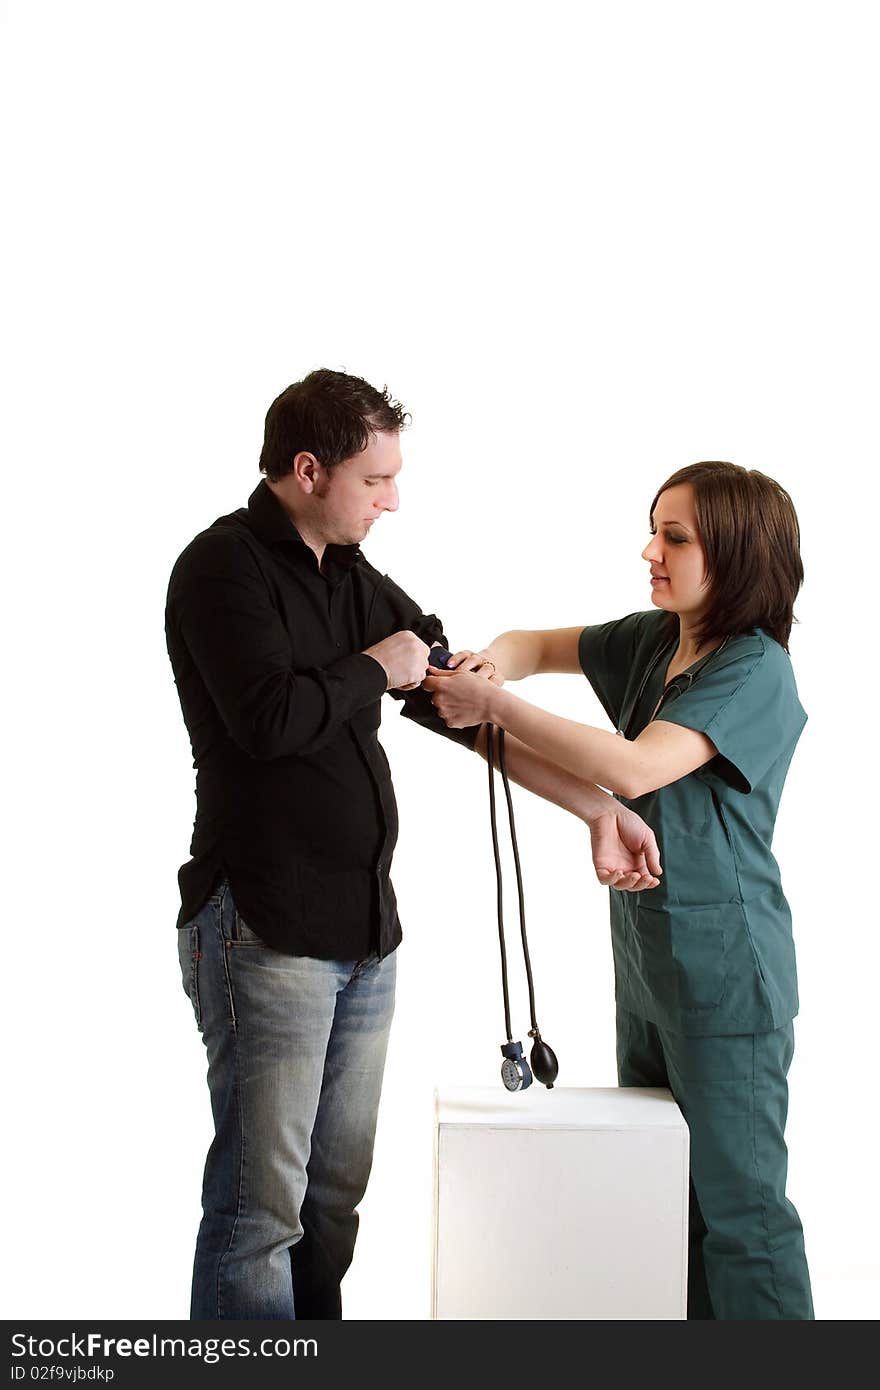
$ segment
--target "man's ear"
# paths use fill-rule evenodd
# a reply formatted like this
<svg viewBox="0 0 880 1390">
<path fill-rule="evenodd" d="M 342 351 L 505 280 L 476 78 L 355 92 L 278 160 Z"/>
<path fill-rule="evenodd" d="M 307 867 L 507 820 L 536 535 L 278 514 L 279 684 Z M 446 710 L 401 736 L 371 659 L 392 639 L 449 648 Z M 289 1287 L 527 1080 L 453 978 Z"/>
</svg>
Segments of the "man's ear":
<svg viewBox="0 0 880 1390">
<path fill-rule="evenodd" d="M 294 456 L 292 472 L 304 493 L 311 494 L 318 490 L 323 470 L 319 462 L 313 454 L 307 451 L 301 451 Z"/>
</svg>

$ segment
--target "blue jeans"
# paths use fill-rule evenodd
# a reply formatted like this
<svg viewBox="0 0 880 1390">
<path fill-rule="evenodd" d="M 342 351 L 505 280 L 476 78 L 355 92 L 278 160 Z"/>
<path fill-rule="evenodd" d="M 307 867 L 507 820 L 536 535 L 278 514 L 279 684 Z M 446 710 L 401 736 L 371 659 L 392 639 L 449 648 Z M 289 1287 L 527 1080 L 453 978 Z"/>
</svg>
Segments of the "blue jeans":
<svg viewBox="0 0 880 1390">
<path fill-rule="evenodd" d="M 356 1208 L 364 1194 L 371 1166 L 378 1105 L 394 999 L 396 958 L 339 961 L 284 955 L 266 946 L 238 915 L 228 884 L 222 882 L 195 918 L 177 931 L 182 977 L 207 1051 L 208 1079 L 215 1129 L 204 1172 L 201 1221 L 194 1264 L 191 1313 L 193 1319 L 341 1318 L 340 1282 L 351 1261 L 358 1226 Z"/>
</svg>

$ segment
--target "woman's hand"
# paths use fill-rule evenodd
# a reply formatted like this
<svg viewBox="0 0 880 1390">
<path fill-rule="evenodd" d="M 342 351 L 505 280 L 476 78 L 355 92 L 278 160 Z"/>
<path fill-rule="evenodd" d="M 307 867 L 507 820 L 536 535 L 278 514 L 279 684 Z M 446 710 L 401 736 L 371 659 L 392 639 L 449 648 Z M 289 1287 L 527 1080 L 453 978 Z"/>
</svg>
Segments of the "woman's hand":
<svg viewBox="0 0 880 1390">
<path fill-rule="evenodd" d="M 491 681 L 495 685 L 500 686 L 504 684 L 504 676 L 499 669 L 490 649 L 484 649 L 478 652 L 463 650 L 454 654 L 451 658 L 446 669 L 471 672 Z"/>
<path fill-rule="evenodd" d="M 497 688 L 488 676 L 478 675 L 468 670 L 455 670 L 435 670 L 423 681 L 423 688 L 431 693 L 433 705 L 446 725 L 451 728 L 468 728 L 491 720 L 490 708 L 492 695 Z"/>
<path fill-rule="evenodd" d="M 658 886 L 659 876 L 662 872 L 657 844 L 653 831 L 636 813 L 616 802 L 605 811 L 589 820 L 593 864 L 599 882 L 620 891 L 643 891 Z"/>
</svg>

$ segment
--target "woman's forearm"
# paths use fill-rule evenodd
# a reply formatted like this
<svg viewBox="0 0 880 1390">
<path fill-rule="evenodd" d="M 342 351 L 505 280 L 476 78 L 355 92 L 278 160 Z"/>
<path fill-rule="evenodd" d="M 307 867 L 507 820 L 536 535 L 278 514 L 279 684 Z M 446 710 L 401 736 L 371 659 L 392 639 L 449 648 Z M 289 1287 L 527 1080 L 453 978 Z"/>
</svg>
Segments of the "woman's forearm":
<svg viewBox="0 0 880 1390">
<path fill-rule="evenodd" d="M 513 736 L 505 733 L 505 762 L 511 778 L 522 786 L 581 819 L 589 827 L 592 859 L 599 883 L 624 891 L 643 891 L 657 886 L 662 868 L 655 836 L 645 822 L 598 787 L 580 779 L 529 748 Z M 480 730 L 475 748 L 483 757 L 487 756 L 486 726 Z M 495 741 L 495 763 L 499 762 L 498 745 Z"/>
<path fill-rule="evenodd" d="M 631 781 L 635 769 L 633 744 L 608 731 L 592 728 L 539 709 L 502 688 L 492 691 L 492 701 L 488 719 L 553 764 L 568 770 L 576 782 L 597 785 L 626 796 L 632 796 Z"/>
<path fill-rule="evenodd" d="M 464 728 L 489 722 L 503 729 L 552 764 L 571 773 L 580 782 L 596 784 L 630 800 L 684 777 L 716 756 L 718 750 L 707 735 L 662 718 L 651 720 L 634 741 L 548 712 L 514 695 L 511 691 L 468 671 L 447 671 L 427 676 L 423 684 L 439 713 L 450 728 Z"/>
<path fill-rule="evenodd" d="M 708 762 L 717 754 L 717 750 L 706 734 L 663 720 L 652 720 L 633 742 L 613 733 L 557 716 L 530 704 L 508 691 L 485 682 L 479 718 L 501 727 L 539 754 L 571 772 L 580 781 L 597 784 L 628 799 L 633 799 L 679 779 Z"/>
<path fill-rule="evenodd" d="M 505 739 L 505 761 L 511 779 L 533 793 L 569 812 L 588 824 L 617 806 L 613 798 L 594 784 L 584 781 L 527 746 L 514 736 L 508 734 Z M 482 726 L 475 747 L 483 758 L 487 757 L 486 728 Z M 498 767 L 498 746 L 496 737 L 495 748 L 495 763 Z"/>
<path fill-rule="evenodd" d="M 541 653 L 542 635 L 539 631 L 515 630 L 499 634 L 484 650 L 507 680 L 518 680 L 534 674 L 538 668 Z"/>
</svg>

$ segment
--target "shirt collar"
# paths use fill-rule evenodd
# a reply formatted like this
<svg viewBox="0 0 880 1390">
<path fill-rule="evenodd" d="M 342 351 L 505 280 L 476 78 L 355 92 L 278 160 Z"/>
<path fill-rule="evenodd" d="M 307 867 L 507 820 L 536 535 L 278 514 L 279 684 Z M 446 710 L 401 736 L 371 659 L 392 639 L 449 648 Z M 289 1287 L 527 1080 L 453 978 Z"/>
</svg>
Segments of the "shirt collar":
<svg viewBox="0 0 880 1390">
<path fill-rule="evenodd" d="M 303 539 L 277 498 L 263 478 L 250 496 L 247 504 L 248 520 L 252 529 L 259 539 L 268 545 L 287 544 L 293 549 L 298 558 L 317 564 L 314 552 Z M 325 548 L 325 558 L 346 571 L 359 559 L 361 554 L 359 545 L 339 545 L 331 544 Z"/>
</svg>

